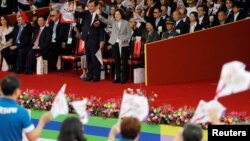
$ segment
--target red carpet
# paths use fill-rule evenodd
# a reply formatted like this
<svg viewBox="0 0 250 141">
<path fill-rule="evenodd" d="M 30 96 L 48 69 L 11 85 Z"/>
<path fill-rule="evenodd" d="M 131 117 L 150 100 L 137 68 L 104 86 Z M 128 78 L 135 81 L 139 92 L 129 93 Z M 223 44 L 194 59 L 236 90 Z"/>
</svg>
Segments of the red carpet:
<svg viewBox="0 0 250 141">
<path fill-rule="evenodd" d="M 174 106 L 174 108 L 178 108 L 186 105 L 196 107 L 200 99 L 202 99 L 207 101 L 213 98 L 217 84 L 217 81 L 208 81 L 192 83 L 184 84 L 174 84 L 159 86 L 146 86 L 143 84 L 135 84 L 131 83 L 125 84 L 114 84 L 109 80 L 104 80 L 97 83 L 89 82 L 85 82 L 79 79 L 79 77 L 72 73 L 66 72 L 63 76 L 60 72 L 56 72 L 45 75 L 31 75 L 27 76 L 22 74 L 18 75 L 22 82 L 21 87 L 23 90 L 28 89 L 51 90 L 57 92 L 64 82 L 67 86 L 66 93 L 73 93 L 79 96 L 88 97 L 92 96 L 101 97 L 102 99 L 115 98 L 121 98 L 123 90 L 127 88 L 132 88 L 134 89 L 141 88 L 146 91 L 147 95 L 149 95 L 153 92 L 158 93 L 158 98 L 153 102 L 151 106 L 155 106 L 164 104 L 170 104 Z M 234 111 L 243 112 L 247 112 L 247 115 L 250 115 L 250 90 L 242 93 L 227 97 L 221 98 L 220 100 L 223 105 L 227 107 L 228 112 Z M 1 78 L 6 75 L 11 73 L 4 72 L 0 72 L 0 76 Z"/>
</svg>

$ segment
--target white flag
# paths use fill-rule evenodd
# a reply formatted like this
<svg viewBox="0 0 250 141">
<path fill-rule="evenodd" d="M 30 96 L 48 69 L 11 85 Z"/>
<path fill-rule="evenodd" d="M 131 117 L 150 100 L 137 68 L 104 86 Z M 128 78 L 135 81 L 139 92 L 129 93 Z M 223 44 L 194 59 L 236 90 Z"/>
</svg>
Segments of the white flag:
<svg viewBox="0 0 250 141">
<path fill-rule="evenodd" d="M 177 8 L 185 8 L 185 4 L 184 4 L 183 0 L 178 0 L 177 3 Z"/>
<path fill-rule="evenodd" d="M 134 6 L 134 4 L 129 0 L 124 0 L 122 3 L 123 6 L 128 9 L 129 8 L 133 8 Z"/>
<path fill-rule="evenodd" d="M 96 53 L 95 55 L 102 66 L 103 66 L 103 62 L 101 49 L 100 47 L 99 49 Z"/>
<path fill-rule="evenodd" d="M 211 122 L 211 120 L 209 116 L 209 111 L 212 109 L 217 109 L 217 113 L 219 118 L 222 117 L 225 112 L 226 108 L 220 103 L 216 100 L 212 100 L 208 102 L 206 102 L 202 100 L 201 100 L 198 105 L 194 114 L 194 115 L 190 121 L 190 122 L 195 123 L 204 123 Z"/>
<path fill-rule="evenodd" d="M 237 61 L 232 61 L 234 62 L 230 62 L 223 65 L 219 82 L 217 87 L 216 94 L 216 98 L 227 96 L 232 94 L 247 90 L 250 88 L 250 72 L 246 71 L 245 68 L 246 67 L 244 63 Z"/>
<path fill-rule="evenodd" d="M 76 9 L 76 5 L 75 1 L 73 2 L 65 2 L 61 8 L 60 10 L 61 14 L 61 17 L 60 22 L 63 23 L 74 23 L 74 12 Z"/>
<path fill-rule="evenodd" d="M 142 1 L 137 5 L 135 9 L 141 9 L 142 10 L 147 8 L 148 7 L 144 5 L 144 0 L 140 0 Z"/>
<path fill-rule="evenodd" d="M 217 15 L 216 14 L 218 11 L 221 5 L 222 4 L 214 4 L 213 11 L 213 15 Z"/>
<path fill-rule="evenodd" d="M 88 120 L 88 114 L 86 110 L 87 106 L 87 99 L 85 99 L 81 101 L 76 101 L 72 102 L 72 105 L 76 112 L 79 116 L 80 118 L 80 122 L 81 120 L 82 124 L 87 124 Z"/>
<path fill-rule="evenodd" d="M 149 107 L 148 100 L 146 97 L 137 95 L 125 94 L 123 96 L 121 107 L 119 118 L 120 119 L 124 117 L 134 117 L 138 119 L 139 121 L 143 121 L 148 115 L 149 111 Z"/>
<path fill-rule="evenodd" d="M 67 102 L 65 95 L 66 84 L 64 84 L 59 91 L 53 102 L 51 109 L 52 117 L 55 118 L 59 115 L 64 115 L 68 114 L 69 110 Z"/>
<path fill-rule="evenodd" d="M 133 11 L 133 16 L 136 22 L 139 23 L 146 23 L 146 21 L 140 16 L 134 12 Z"/>
</svg>

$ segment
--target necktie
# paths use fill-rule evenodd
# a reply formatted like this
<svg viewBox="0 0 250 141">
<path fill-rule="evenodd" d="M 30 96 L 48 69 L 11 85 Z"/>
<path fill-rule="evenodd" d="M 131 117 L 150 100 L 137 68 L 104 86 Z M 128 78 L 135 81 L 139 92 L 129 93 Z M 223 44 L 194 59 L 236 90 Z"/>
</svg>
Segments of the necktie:
<svg viewBox="0 0 250 141">
<path fill-rule="evenodd" d="M 150 17 L 150 13 L 151 7 L 149 7 L 149 8 L 146 15 L 148 17 Z"/>
<path fill-rule="evenodd" d="M 18 34 L 16 39 L 16 43 L 20 43 L 20 36 L 22 31 L 22 27 L 20 25 L 19 28 Z"/>
<path fill-rule="evenodd" d="M 40 45 L 39 44 L 40 37 L 42 32 L 42 29 L 40 28 L 38 35 L 34 44 L 36 46 Z"/>
<path fill-rule="evenodd" d="M 89 25 L 92 25 L 93 19 L 93 13 L 90 13 L 90 18 L 91 24 Z"/>
</svg>

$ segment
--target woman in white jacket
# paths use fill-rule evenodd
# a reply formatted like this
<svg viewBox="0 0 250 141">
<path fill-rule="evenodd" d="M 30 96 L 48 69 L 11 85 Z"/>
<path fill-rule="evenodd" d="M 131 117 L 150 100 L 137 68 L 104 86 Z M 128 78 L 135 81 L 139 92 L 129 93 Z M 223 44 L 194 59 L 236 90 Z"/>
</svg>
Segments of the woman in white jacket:
<svg viewBox="0 0 250 141">
<path fill-rule="evenodd" d="M 128 64 L 129 54 L 130 56 L 129 49 L 129 41 L 131 37 L 131 31 L 132 31 L 128 24 L 128 21 L 127 21 L 123 19 L 124 17 L 123 11 L 120 9 L 116 9 L 115 13 L 114 18 L 113 20 L 109 20 L 102 17 L 99 10 L 96 11 L 98 15 L 99 19 L 99 20 L 108 25 L 111 25 L 112 27 L 111 33 L 110 37 L 109 42 L 112 46 L 113 55 L 115 62 L 115 78 L 113 82 L 116 83 L 120 83 L 118 82 L 125 83 L 128 79 L 129 73 Z"/>
</svg>

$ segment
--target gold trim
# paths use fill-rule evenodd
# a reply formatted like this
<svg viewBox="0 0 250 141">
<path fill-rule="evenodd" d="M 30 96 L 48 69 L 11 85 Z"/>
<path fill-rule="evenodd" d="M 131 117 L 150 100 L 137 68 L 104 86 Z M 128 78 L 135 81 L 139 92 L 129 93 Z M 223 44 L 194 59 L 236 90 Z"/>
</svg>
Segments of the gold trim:
<svg viewBox="0 0 250 141">
<path fill-rule="evenodd" d="M 145 77 L 145 84 L 147 87 L 148 83 L 147 70 L 147 44 L 144 45 L 144 49 L 145 55 L 144 54 L 145 64 L 145 75 L 144 73 Z"/>
</svg>

